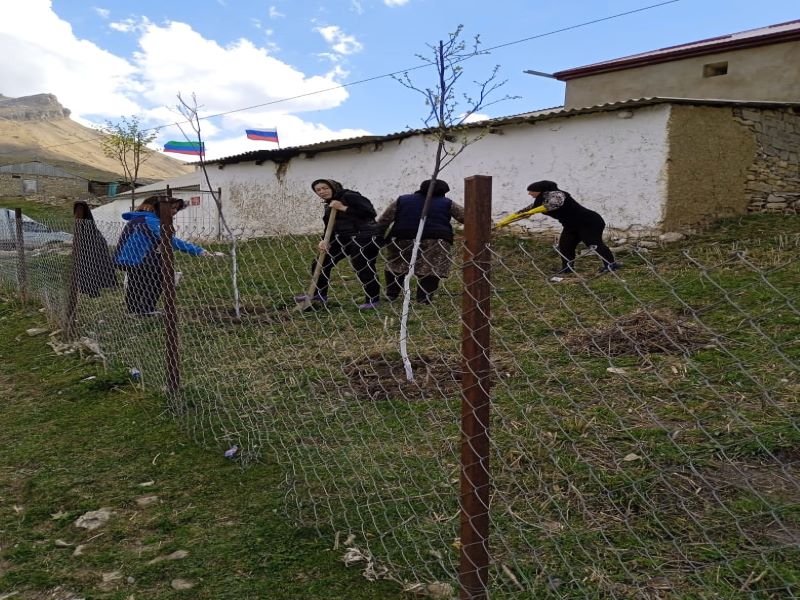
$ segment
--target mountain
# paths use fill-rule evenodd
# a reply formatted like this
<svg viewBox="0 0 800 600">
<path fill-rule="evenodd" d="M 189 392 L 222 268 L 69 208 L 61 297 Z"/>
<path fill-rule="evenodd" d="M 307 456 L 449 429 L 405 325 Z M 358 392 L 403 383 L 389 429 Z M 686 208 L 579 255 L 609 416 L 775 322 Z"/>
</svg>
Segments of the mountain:
<svg viewBox="0 0 800 600">
<path fill-rule="evenodd" d="M 54 94 L 42 94 L 13 98 L 0 94 L 0 165 L 37 160 L 56 165 L 67 171 L 94 179 L 101 173 L 122 175 L 122 167 L 117 161 L 104 155 L 101 146 L 103 134 L 69 119 L 70 110 L 61 105 Z M 139 181 L 160 180 L 190 173 L 195 169 L 183 162 L 154 151 L 140 166 Z"/>
</svg>

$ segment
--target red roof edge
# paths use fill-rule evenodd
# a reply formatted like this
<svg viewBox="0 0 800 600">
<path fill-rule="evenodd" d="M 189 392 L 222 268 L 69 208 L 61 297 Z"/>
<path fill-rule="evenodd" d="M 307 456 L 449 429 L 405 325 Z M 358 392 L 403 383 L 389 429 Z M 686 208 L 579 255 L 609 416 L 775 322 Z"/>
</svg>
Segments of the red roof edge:
<svg viewBox="0 0 800 600">
<path fill-rule="evenodd" d="M 728 40 L 713 44 L 689 47 L 676 46 L 663 53 L 658 53 L 638 55 L 556 72 L 553 74 L 558 80 L 565 81 L 602 73 L 622 70 L 677 60 L 692 57 L 779 43 L 800 40 L 800 28 L 785 31 L 768 33 L 762 35 Z"/>
</svg>

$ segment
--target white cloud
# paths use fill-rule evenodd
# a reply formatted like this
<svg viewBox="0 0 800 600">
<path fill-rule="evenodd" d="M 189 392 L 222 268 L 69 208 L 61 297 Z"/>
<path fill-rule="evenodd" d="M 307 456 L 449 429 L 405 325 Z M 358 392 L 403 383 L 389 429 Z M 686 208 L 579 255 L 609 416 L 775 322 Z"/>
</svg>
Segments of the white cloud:
<svg viewBox="0 0 800 600">
<path fill-rule="evenodd" d="M 121 21 L 113 22 L 109 23 L 109 27 L 114 30 L 120 32 L 125 33 L 129 33 L 135 31 L 139 27 L 139 23 L 130 18 Z"/>
<path fill-rule="evenodd" d="M 337 64 L 326 73 L 308 75 L 270 55 L 269 50 L 246 39 L 239 39 L 225 46 L 205 38 L 187 24 L 178 22 L 154 23 L 143 17 L 108 24 L 112 29 L 134 36 L 139 48 L 129 60 L 115 55 L 86 40 L 77 38 L 71 25 L 53 13 L 50 0 L 27 0 L 19 3 L 0 20 L 0 53 L 15 60 L 0 61 L 1 93 L 10 96 L 22 96 L 45 92 L 55 94 L 64 106 L 72 110 L 72 118 L 80 122 L 116 120 L 123 115 L 140 115 L 148 126 L 176 123 L 181 117 L 174 111 L 179 91 L 186 99 L 196 92 L 201 116 L 241 111 L 203 121 L 203 134 L 210 146 L 226 148 L 235 145 L 239 136 L 227 129 L 231 126 L 278 124 L 281 129 L 281 145 L 293 145 L 367 134 L 359 129 L 332 130 L 319 121 L 324 117 L 315 115 L 316 122 L 308 122 L 296 113 L 334 108 L 347 100 L 349 94 L 339 83 L 347 74 Z M 183 139 L 175 126 L 160 133 L 159 139 Z M 343 43 L 348 51 L 354 49 L 353 40 L 341 39 L 333 32 L 334 44 Z M 263 106 L 257 109 L 243 110 L 254 106 Z"/>
<path fill-rule="evenodd" d="M 314 28 L 314 30 L 322 35 L 323 39 L 327 42 L 336 53 L 344 55 L 353 54 L 359 52 L 363 49 L 363 45 L 357 41 L 355 37 L 344 33 L 339 26 L 332 25 Z"/>
<path fill-rule="evenodd" d="M 351 10 L 357 14 L 361 16 L 364 12 L 363 6 L 360 0 L 351 0 Z"/>
<path fill-rule="evenodd" d="M 110 10 L 108 9 L 98 7 L 94 7 L 94 11 L 102 18 L 107 20 L 110 15 Z"/>
<path fill-rule="evenodd" d="M 493 118 L 488 115 L 480 113 L 473 113 L 467 117 L 464 121 L 466 123 L 473 123 Z M 463 118 L 463 113 L 459 118 Z"/>
<path fill-rule="evenodd" d="M 226 47 L 204 38 L 185 23 L 171 22 L 163 26 L 149 23 L 139 40 L 140 50 L 135 53 L 134 60 L 140 71 L 145 95 L 155 103 L 173 105 L 177 91 L 187 94 L 196 93 L 207 112 L 223 112 L 248 106 L 299 96 L 295 99 L 280 103 L 279 110 L 286 112 L 318 110 L 339 106 L 349 95 L 343 88 L 317 94 L 312 93 L 337 86 L 337 72 L 308 77 L 293 67 L 269 55 L 265 49 L 257 47 L 249 40 L 241 39 Z"/>
<path fill-rule="evenodd" d="M 285 14 L 282 13 L 278 11 L 278 10 L 275 6 L 271 6 L 270 5 L 268 14 L 271 19 L 273 19 L 285 17 Z"/>
<path fill-rule="evenodd" d="M 392 7 L 402 6 L 406 5 L 409 1 L 410 0 L 384 0 L 384 4 L 387 6 Z"/>
<path fill-rule="evenodd" d="M 2 93 L 9 96 L 21 96 L 39 93 L 55 93 L 62 104 L 73 111 L 76 117 L 91 114 L 114 116 L 137 113 L 140 105 L 131 98 L 136 86 L 132 79 L 136 71 L 135 66 L 88 41 L 75 38 L 71 25 L 53 13 L 49 0 L 27 0 L 13 4 L 13 8 L 5 11 L 0 23 L 0 55 L 15 58 L 0 62 L 0 80 L 3 86 Z"/>
</svg>

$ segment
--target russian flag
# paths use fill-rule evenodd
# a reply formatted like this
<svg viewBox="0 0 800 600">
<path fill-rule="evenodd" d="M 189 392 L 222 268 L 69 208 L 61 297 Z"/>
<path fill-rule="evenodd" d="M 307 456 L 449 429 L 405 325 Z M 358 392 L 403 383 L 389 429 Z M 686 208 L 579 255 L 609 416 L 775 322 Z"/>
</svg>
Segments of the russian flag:
<svg viewBox="0 0 800 600">
<path fill-rule="evenodd" d="M 164 147 L 164 152 L 170 152 L 190 155 L 201 156 L 204 154 L 204 145 L 199 142 L 188 142 L 168 141 Z"/>
<path fill-rule="evenodd" d="M 279 143 L 278 135 L 276 127 L 269 129 L 246 129 L 247 138 L 253 140 L 274 142 Z"/>
</svg>

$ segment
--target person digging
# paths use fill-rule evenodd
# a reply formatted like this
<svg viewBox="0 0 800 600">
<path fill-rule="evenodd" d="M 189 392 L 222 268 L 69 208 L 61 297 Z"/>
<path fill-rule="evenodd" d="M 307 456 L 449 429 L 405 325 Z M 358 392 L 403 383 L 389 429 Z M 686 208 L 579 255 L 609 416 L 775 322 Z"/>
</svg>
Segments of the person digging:
<svg viewBox="0 0 800 600">
<path fill-rule="evenodd" d="M 561 257 L 562 267 L 553 274 L 561 276 L 573 274 L 577 246 L 581 242 L 593 250 L 603 262 L 599 272 L 604 273 L 618 270 L 621 266 L 615 259 L 613 253 L 603 241 L 602 236 L 606 224 L 601 215 L 579 204 L 569 193 L 559 189 L 555 181 L 541 180 L 530 184 L 527 188 L 528 194 L 533 198 L 534 202 L 498 222 L 494 228 L 500 228 L 514 222 L 541 213 L 559 221 L 563 228 L 559 238 L 557 249 Z"/>
</svg>

